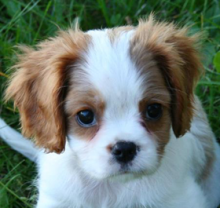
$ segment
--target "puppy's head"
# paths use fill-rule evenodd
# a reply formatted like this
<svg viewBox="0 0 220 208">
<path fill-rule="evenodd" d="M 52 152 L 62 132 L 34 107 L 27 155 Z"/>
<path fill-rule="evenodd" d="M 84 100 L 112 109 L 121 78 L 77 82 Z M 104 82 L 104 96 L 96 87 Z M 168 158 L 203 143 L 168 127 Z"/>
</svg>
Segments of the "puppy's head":
<svg viewBox="0 0 220 208">
<path fill-rule="evenodd" d="M 141 21 L 137 27 L 122 27 L 104 30 L 96 30 L 85 33 L 78 31 L 63 32 L 57 37 L 41 43 L 36 50 L 23 47 L 24 53 L 20 58 L 20 62 L 14 67 L 17 69 L 7 90 L 7 98 L 13 98 L 20 111 L 22 127 L 24 134 L 29 137 L 33 136 L 38 145 L 50 151 L 59 153 L 64 150 L 65 144 L 68 137 L 68 142 L 77 159 L 77 163 L 84 172 L 97 178 L 103 178 L 130 173 L 130 174 L 151 173 L 157 169 L 163 156 L 166 145 L 170 139 L 170 133 L 174 132 L 176 137 L 182 136 L 190 128 L 190 124 L 193 114 L 193 92 L 195 83 L 198 78 L 201 65 L 195 48 L 194 48 L 196 36 L 187 38 L 185 29 L 177 30 L 173 24 L 155 23 L 151 16 L 148 21 Z"/>
</svg>

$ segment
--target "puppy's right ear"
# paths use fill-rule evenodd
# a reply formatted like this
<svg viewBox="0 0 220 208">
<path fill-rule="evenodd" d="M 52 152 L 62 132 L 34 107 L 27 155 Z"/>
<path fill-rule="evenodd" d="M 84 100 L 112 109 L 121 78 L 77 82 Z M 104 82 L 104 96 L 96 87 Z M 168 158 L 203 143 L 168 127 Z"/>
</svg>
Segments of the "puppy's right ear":
<svg viewBox="0 0 220 208">
<path fill-rule="evenodd" d="M 23 53 L 24 54 L 18 56 L 19 60 L 18 64 L 13 67 L 16 70 L 12 77 L 6 92 L 6 100 L 13 99 L 15 104 L 18 108 L 20 113 L 23 134 L 27 137 L 34 137 L 37 145 L 44 148 L 50 152 L 55 152 L 59 153 L 64 150 L 66 137 L 66 123 L 64 109 L 64 101 L 66 93 L 68 89 L 68 78 L 70 70 L 74 70 L 74 66 L 80 59 L 80 53 L 86 49 L 88 43 L 89 37 L 80 31 L 69 31 L 67 32 L 60 32 L 58 36 L 43 42 L 38 45 L 35 50 L 27 47 L 20 47 Z"/>
<path fill-rule="evenodd" d="M 152 14 L 147 21 L 141 21 L 137 27 L 135 35 L 132 41 L 132 48 L 131 53 L 137 63 L 143 62 L 141 66 L 147 66 L 146 61 L 150 54 L 153 60 L 155 61 L 163 76 L 167 84 L 167 87 L 170 92 L 171 97 L 170 112 L 172 121 L 172 125 L 174 133 L 177 138 L 184 135 L 190 128 L 192 117 L 193 119 L 194 107 L 194 89 L 203 69 L 199 53 L 197 49 L 199 35 L 189 36 L 188 37 L 186 28 L 178 29 L 173 24 L 161 23 L 155 22 Z"/>
</svg>

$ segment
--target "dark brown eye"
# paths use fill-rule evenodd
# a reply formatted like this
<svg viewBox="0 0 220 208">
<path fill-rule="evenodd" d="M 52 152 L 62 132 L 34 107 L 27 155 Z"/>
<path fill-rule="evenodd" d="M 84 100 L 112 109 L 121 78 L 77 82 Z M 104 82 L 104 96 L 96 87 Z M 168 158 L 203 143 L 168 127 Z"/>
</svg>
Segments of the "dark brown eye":
<svg viewBox="0 0 220 208">
<path fill-rule="evenodd" d="M 82 110 L 84 111 L 79 111 L 77 114 L 77 121 L 80 126 L 85 127 L 90 127 L 96 124 L 96 121 L 94 112 L 90 110 Z"/>
<path fill-rule="evenodd" d="M 153 103 L 155 104 L 151 104 L 147 106 L 146 112 L 146 116 L 147 120 L 156 120 L 160 118 L 162 114 L 162 108 L 161 104 Z"/>
</svg>

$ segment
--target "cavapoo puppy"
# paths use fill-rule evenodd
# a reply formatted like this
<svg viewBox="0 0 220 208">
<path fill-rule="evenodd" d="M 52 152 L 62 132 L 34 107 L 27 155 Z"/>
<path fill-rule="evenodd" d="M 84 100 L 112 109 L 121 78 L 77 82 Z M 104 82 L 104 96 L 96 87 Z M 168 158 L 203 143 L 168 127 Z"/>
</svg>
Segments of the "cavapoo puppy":
<svg viewBox="0 0 220 208">
<path fill-rule="evenodd" d="M 38 167 L 38 188 L 39 194 L 36 208 L 216 208 L 220 201 L 220 149 L 210 128 L 205 114 L 200 102 L 194 94 L 194 90 L 200 74 L 201 64 L 196 45 L 199 35 L 187 36 L 187 28 L 178 29 L 172 24 L 155 22 L 151 15 L 148 20 L 141 20 L 136 27 L 128 26 L 99 30 L 92 30 L 84 33 L 78 29 L 60 32 L 58 36 L 49 39 L 38 44 L 35 49 L 23 46 L 19 61 L 14 67 L 15 71 L 6 91 L 6 100 L 13 99 L 20 112 L 23 135 L 27 137 L 34 137 L 34 143 L 24 138 L 17 132 L 0 120 L 0 137 L 13 148 L 36 163 Z"/>
</svg>

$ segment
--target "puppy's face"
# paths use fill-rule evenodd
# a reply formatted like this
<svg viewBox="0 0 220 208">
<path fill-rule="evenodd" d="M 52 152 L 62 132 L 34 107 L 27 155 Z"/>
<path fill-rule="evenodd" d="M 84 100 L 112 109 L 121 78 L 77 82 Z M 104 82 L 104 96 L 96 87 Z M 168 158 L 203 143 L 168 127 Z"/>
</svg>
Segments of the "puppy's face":
<svg viewBox="0 0 220 208">
<path fill-rule="evenodd" d="M 69 89 L 65 103 L 65 109 L 68 119 L 68 132 L 70 144 L 78 159 L 80 165 L 83 170 L 95 177 L 102 178 L 120 174 L 131 173 L 138 173 L 142 172 L 151 173 L 157 168 L 165 146 L 169 139 L 169 135 L 171 124 L 170 113 L 169 115 L 171 97 L 163 77 L 156 63 L 153 59 L 151 54 L 147 52 L 144 54 L 145 58 L 145 63 L 140 67 L 135 61 L 138 51 L 134 51 L 131 41 L 136 31 L 132 30 L 120 33 L 116 40 L 111 41 L 109 36 L 112 31 L 95 31 L 87 33 L 91 36 L 87 49 L 83 54 L 83 60 L 76 66 L 77 70 L 72 69 L 70 75 Z"/>
<path fill-rule="evenodd" d="M 193 109 L 193 93 L 194 83 L 198 76 L 198 70 L 200 63 L 193 45 L 195 37 L 187 37 L 184 30 L 178 30 L 172 25 L 154 23 L 152 17 L 148 21 L 139 23 L 138 27 L 122 27 L 109 30 L 91 31 L 85 34 L 79 31 L 63 33 L 58 37 L 47 42 L 42 43 L 36 51 L 25 49 L 26 53 L 17 66 L 18 70 L 13 77 L 7 92 L 8 98 L 13 97 L 20 111 L 24 134 L 28 136 L 35 136 L 37 144 L 51 151 L 59 152 L 63 151 L 67 137 L 70 146 L 76 157 L 77 163 L 82 170 L 92 176 L 100 179 L 127 174 L 137 175 L 144 174 L 151 174 L 157 169 L 164 154 L 166 145 L 169 141 L 172 130 L 177 137 L 184 134 L 190 127 Z"/>
</svg>

